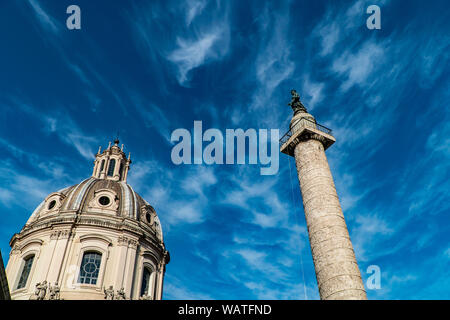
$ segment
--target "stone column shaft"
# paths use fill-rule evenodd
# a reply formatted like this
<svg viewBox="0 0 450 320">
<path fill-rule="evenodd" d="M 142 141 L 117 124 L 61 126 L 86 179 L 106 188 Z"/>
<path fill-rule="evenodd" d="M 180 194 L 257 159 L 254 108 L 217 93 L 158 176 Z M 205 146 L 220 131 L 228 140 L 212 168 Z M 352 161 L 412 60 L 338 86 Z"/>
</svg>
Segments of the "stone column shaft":
<svg viewBox="0 0 450 320">
<path fill-rule="evenodd" d="M 329 299 L 367 299 L 366 294 L 338 197 L 325 153 L 326 149 L 332 145 L 336 140 L 331 134 L 331 130 L 318 124 L 313 116 L 307 112 L 304 106 L 295 101 L 296 95 L 293 89 L 294 115 L 290 123 L 290 131 L 282 137 L 280 151 L 295 158 L 296 166 L 302 195 L 304 210 L 320 296 L 322 300 Z"/>
<path fill-rule="evenodd" d="M 322 142 L 315 139 L 307 139 L 295 145 L 294 154 L 303 201 L 304 209 L 318 285 L 321 299 L 367 299 L 365 291 L 347 228 L 337 194 Z"/>
</svg>

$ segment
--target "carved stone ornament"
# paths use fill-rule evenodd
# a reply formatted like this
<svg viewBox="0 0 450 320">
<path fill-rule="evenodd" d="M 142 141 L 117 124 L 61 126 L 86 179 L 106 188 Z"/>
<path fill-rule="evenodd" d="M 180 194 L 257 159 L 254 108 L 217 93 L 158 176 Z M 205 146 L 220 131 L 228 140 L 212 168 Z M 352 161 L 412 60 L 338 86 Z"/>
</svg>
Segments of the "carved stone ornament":
<svg viewBox="0 0 450 320">
<path fill-rule="evenodd" d="M 138 242 L 136 240 L 129 238 L 125 236 L 119 236 L 118 239 L 118 245 L 121 246 L 129 246 L 133 248 L 136 248 L 138 244 Z"/>
<path fill-rule="evenodd" d="M 58 282 L 54 282 L 56 283 L 52 286 L 50 284 L 49 289 L 49 300 L 60 300 L 60 288 L 58 284 Z"/>
<path fill-rule="evenodd" d="M 153 207 L 149 205 L 144 205 L 146 206 L 142 206 L 140 212 L 140 221 L 142 221 L 152 226 L 153 226 L 155 219 L 156 213 Z"/>
<path fill-rule="evenodd" d="M 152 296 L 147 294 L 149 293 L 146 291 L 145 291 L 143 295 L 139 297 L 139 300 L 153 300 Z"/>
<path fill-rule="evenodd" d="M 105 293 L 104 299 L 109 300 L 114 300 L 114 290 L 113 286 L 109 286 L 109 288 L 108 289 L 104 288 L 104 295 Z"/>
<path fill-rule="evenodd" d="M 17 254 L 21 252 L 19 244 L 14 244 L 14 245 L 11 250 L 11 254 Z"/>
<path fill-rule="evenodd" d="M 115 300 L 126 300 L 126 297 L 125 292 L 123 287 L 119 290 L 117 290 L 117 293 L 115 297 Z"/>
<path fill-rule="evenodd" d="M 50 239 L 52 240 L 63 239 L 67 239 L 70 235 L 70 230 L 66 229 L 67 230 L 56 230 L 52 231 L 51 236 L 50 234 Z"/>
<path fill-rule="evenodd" d="M 35 291 L 33 295 L 30 296 L 29 300 L 44 300 L 46 296 L 48 286 L 46 280 L 42 281 L 44 282 L 40 282 L 36 283 Z"/>
<path fill-rule="evenodd" d="M 94 196 L 89 202 L 88 206 L 89 210 L 93 212 L 104 213 L 116 214 L 119 207 L 119 199 L 116 193 L 109 189 L 102 189 L 95 191 Z"/>
<path fill-rule="evenodd" d="M 61 207 L 63 200 L 67 197 L 63 194 L 58 192 L 53 192 L 55 193 L 50 194 L 45 200 L 43 207 L 39 215 L 39 216 L 43 216 L 48 214 L 57 213 Z"/>
</svg>

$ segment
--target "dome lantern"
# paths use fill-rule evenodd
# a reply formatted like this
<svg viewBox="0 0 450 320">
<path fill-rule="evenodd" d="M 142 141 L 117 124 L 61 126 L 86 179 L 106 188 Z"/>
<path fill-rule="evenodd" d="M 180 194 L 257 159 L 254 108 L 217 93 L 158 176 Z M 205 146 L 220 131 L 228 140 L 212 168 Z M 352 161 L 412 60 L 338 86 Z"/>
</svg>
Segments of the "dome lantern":
<svg viewBox="0 0 450 320">
<path fill-rule="evenodd" d="M 94 165 L 92 177 L 99 179 L 104 179 L 116 181 L 122 181 L 126 182 L 127 177 L 131 162 L 130 156 L 127 160 L 126 155 L 123 150 L 124 149 L 124 145 L 119 149 L 119 140 L 115 138 L 114 145 L 111 146 L 111 142 L 109 142 L 108 148 L 101 152 L 101 146 L 100 146 L 94 162 Z"/>
</svg>

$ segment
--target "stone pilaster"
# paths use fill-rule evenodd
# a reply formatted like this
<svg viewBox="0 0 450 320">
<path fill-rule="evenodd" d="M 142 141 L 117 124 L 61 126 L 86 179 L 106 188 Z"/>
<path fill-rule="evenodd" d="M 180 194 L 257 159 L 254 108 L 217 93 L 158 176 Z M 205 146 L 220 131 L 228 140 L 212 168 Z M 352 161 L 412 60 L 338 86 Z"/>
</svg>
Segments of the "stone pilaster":
<svg viewBox="0 0 450 320">
<path fill-rule="evenodd" d="M 47 273 L 46 281 L 52 284 L 58 281 L 63 260 L 65 256 L 70 235 L 70 229 L 66 229 L 64 230 L 54 230 L 50 235 L 50 240 L 49 244 L 52 248 L 52 256 Z"/>
<path fill-rule="evenodd" d="M 137 244 L 138 244 L 137 240 L 132 239 L 128 239 L 128 240 L 127 263 L 125 264 L 124 275 L 124 280 L 123 287 L 125 288 L 125 292 L 131 297 L 133 296 L 132 288 L 135 271 L 136 265 L 136 258 Z"/>
</svg>

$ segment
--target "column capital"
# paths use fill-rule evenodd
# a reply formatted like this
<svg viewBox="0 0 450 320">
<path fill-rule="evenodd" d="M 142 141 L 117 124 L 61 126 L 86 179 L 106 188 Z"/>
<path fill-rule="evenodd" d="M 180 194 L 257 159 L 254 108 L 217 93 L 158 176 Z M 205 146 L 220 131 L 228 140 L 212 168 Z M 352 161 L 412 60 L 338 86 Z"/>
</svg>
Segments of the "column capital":
<svg viewBox="0 0 450 320">
<path fill-rule="evenodd" d="M 331 146 L 336 140 L 331 134 L 331 130 L 317 123 L 314 118 L 308 113 L 299 113 L 293 117 L 290 125 L 290 129 L 280 140 L 280 151 L 288 155 L 293 156 L 295 147 L 298 143 L 312 139 L 320 141 L 323 145 L 325 150 Z"/>
</svg>

